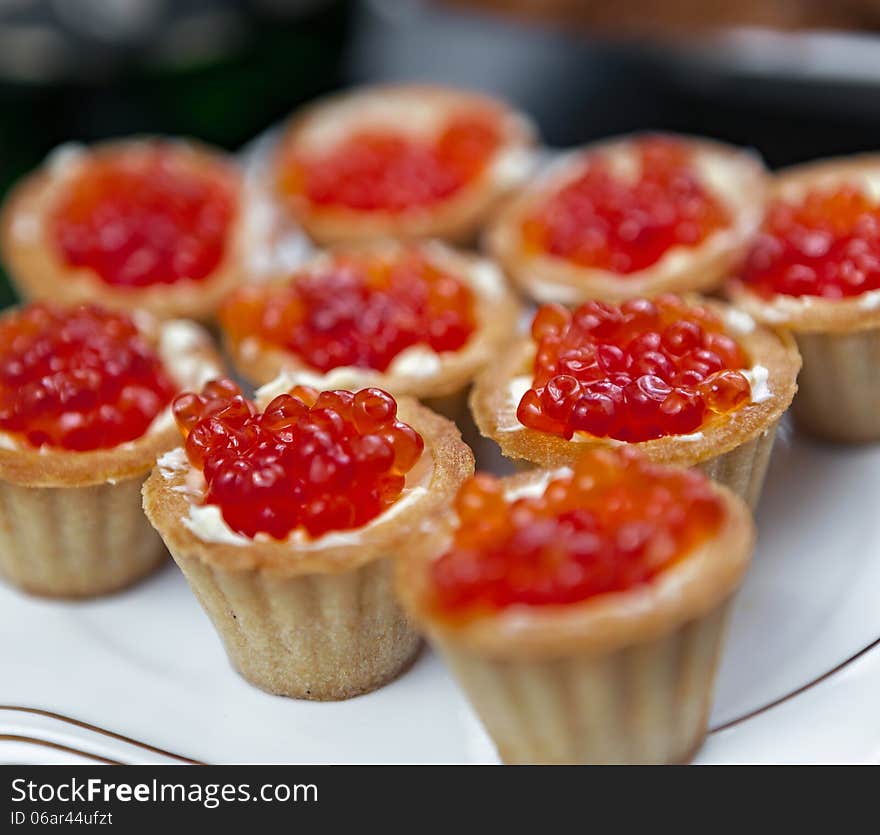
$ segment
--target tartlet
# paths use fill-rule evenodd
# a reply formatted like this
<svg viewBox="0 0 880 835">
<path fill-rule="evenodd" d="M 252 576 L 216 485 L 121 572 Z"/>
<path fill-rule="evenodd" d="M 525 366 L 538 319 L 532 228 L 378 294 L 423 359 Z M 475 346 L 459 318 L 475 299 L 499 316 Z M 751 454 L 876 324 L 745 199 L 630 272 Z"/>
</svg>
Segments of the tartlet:
<svg viewBox="0 0 880 835">
<path fill-rule="evenodd" d="M 53 152 L 42 166 L 18 184 L 5 202 L 0 219 L 0 242 L 4 262 L 20 294 L 27 299 L 58 301 L 64 303 L 95 302 L 112 309 L 131 311 L 144 308 L 160 318 L 189 318 L 209 321 L 222 297 L 244 277 L 245 242 L 242 174 L 230 156 L 195 142 L 151 137 L 112 141 L 91 146 L 65 145 Z"/>
<path fill-rule="evenodd" d="M 407 238 L 437 238 L 459 243 L 469 243 L 500 198 L 522 182 L 530 170 L 534 131 L 529 120 L 499 100 L 474 92 L 430 85 L 385 85 L 358 89 L 317 102 L 295 115 L 280 137 L 269 185 L 279 202 L 313 239 L 323 245 L 384 237 Z"/>
<path fill-rule="evenodd" d="M 619 307 L 592 301 L 570 313 L 557 304 L 543 307 L 536 315 L 532 333 L 555 319 L 564 324 L 583 316 L 620 321 L 622 331 L 631 326 L 621 362 L 630 363 L 630 352 L 641 369 L 626 372 L 627 379 L 607 371 L 607 360 L 595 358 L 596 346 L 604 339 L 574 337 L 592 357 L 579 373 L 586 382 L 570 396 L 574 403 L 587 394 L 595 401 L 592 382 L 600 389 L 615 380 L 607 396 L 611 398 L 610 406 L 602 397 L 584 408 L 608 408 L 615 417 L 607 432 L 533 428 L 519 420 L 525 400 L 540 402 L 533 385 L 538 344 L 533 336 L 521 339 L 478 376 L 469 401 L 479 432 L 499 444 L 502 454 L 528 465 L 556 467 L 573 463 L 587 448 L 626 445 L 637 448 L 655 463 L 699 468 L 711 477 L 730 487 L 753 507 L 757 506 L 778 423 L 794 397 L 800 357 L 791 337 L 756 324 L 750 316 L 720 302 L 692 297 L 661 296 L 653 300 L 628 300 Z M 705 333 L 693 351 L 702 351 L 712 333 L 718 333 L 738 360 L 725 367 L 716 359 L 696 365 L 703 377 L 679 386 L 680 376 L 692 362 L 693 353 L 676 358 L 669 372 L 653 370 L 665 361 L 641 349 L 635 339 L 649 332 L 656 333 L 664 316 L 677 325 L 681 316 L 704 319 Z M 633 399 L 656 411 L 642 421 L 651 431 L 644 430 L 631 416 Z M 711 389 L 721 373 L 726 400 L 710 408 Z M 670 407 L 682 392 L 693 413 Z M 645 397 L 635 390 L 648 378 Z M 647 375 L 640 363 L 650 361 L 654 366 Z"/>
<path fill-rule="evenodd" d="M 504 349 L 515 330 L 521 308 L 494 263 L 436 242 L 400 243 L 386 240 L 334 249 L 309 261 L 293 274 L 271 282 L 239 288 L 223 304 L 218 315 L 227 347 L 239 372 L 256 384 L 270 384 L 278 392 L 300 383 L 320 389 L 379 387 L 397 395 L 414 396 L 451 417 L 462 411 L 464 393 L 479 370 Z M 341 358 L 335 360 L 327 347 L 327 317 L 332 317 L 334 348 Z M 387 341 L 392 327 L 397 339 L 393 346 L 381 351 L 378 341 Z M 438 298 L 426 305 L 423 296 L 436 293 Z M 368 291 L 364 288 L 378 281 L 385 283 Z M 451 317 L 451 324 L 437 327 Z"/>
<path fill-rule="evenodd" d="M 498 481 L 481 475 L 461 489 L 454 509 L 425 523 L 418 547 L 398 563 L 397 589 L 408 613 L 444 656 L 494 741 L 504 762 L 514 764 L 658 764 L 690 761 L 704 739 L 729 608 L 751 559 L 756 529 L 743 500 L 698 473 L 650 465 L 630 451 L 589 452 L 570 469 L 534 471 Z M 647 526 L 652 530 L 646 541 L 632 537 Z"/>
<path fill-rule="evenodd" d="M 821 161 L 784 170 L 773 181 L 767 220 L 742 270 L 727 284 L 727 295 L 757 320 L 792 332 L 804 361 L 792 412 L 799 426 L 813 435 L 833 441 L 857 443 L 880 440 L 880 391 L 875 370 L 880 361 L 880 267 L 880 201 L 876 197 L 880 176 L 880 155 L 867 155 Z M 801 243 L 792 244 L 791 234 Z"/>
<path fill-rule="evenodd" d="M 664 293 L 703 292 L 717 288 L 742 256 L 762 217 L 765 187 L 765 169 L 759 157 L 751 152 L 705 139 L 669 135 L 639 134 L 599 142 L 564 154 L 504 205 L 484 235 L 487 248 L 526 294 L 537 301 L 574 305 L 594 298 L 612 302 Z M 645 186 L 640 178 L 643 171 L 656 178 Z"/>
<path fill-rule="evenodd" d="M 3 396 L 0 438 L 0 575 L 23 590 L 38 595 L 73 598 L 101 595 L 126 587 L 155 569 L 166 557 L 164 546 L 142 514 L 139 497 L 142 484 L 158 457 L 177 443 L 178 435 L 171 416 L 170 396 L 177 390 L 194 386 L 223 371 L 208 334 L 191 321 L 169 320 L 159 324 L 143 313 L 137 317 L 137 328 L 144 343 L 151 347 L 172 384 L 167 403 L 139 436 L 108 446 L 91 447 L 94 441 L 70 436 L 64 442 L 80 448 L 69 448 L 46 436 L 47 443 L 38 443 L 47 426 L 41 419 L 31 442 L 25 433 L 6 430 L 11 411 L 8 397 Z M 68 381 L 66 398 L 91 396 Z M 23 314 L 9 310 L 0 319 L 0 334 L 13 318 Z M 36 382 L 29 382 L 25 399 L 34 402 Z M 139 359 L 138 383 L 143 384 L 148 371 Z M 47 307 L 37 304 L 24 309 L 30 315 Z M 118 347 L 110 361 L 122 362 Z M 114 314 L 116 321 L 131 322 L 127 317 Z M 57 315 L 72 316 L 79 308 L 61 314 L 54 308 Z M 10 363 L 4 356 L 4 370 Z"/>
<path fill-rule="evenodd" d="M 252 507 L 246 501 L 248 486 L 217 486 L 221 465 L 205 454 L 202 472 L 191 463 L 193 438 L 206 428 L 190 420 L 186 446 L 164 455 L 142 490 L 144 508 L 213 623 L 235 669 L 252 684 L 274 694 L 313 700 L 345 699 L 376 689 L 399 675 L 414 658 L 420 643 L 393 595 L 393 559 L 411 548 L 419 520 L 448 504 L 461 482 L 473 473 L 473 457 L 453 424 L 406 397 L 399 399 L 395 420 L 406 421 L 408 437 L 422 438 L 409 452 L 403 475 L 395 474 L 398 486 L 376 513 L 375 492 L 363 493 L 359 475 L 340 477 L 335 487 L 314 481 L 317 466 L 327 479 L 324 459 L 310 451 L 308 476 L 299 468 L 279 463 L 274 476 L 283 487 Z M 289 435 L 272 434 L 271 444 L 291 456 L 290 445 L 301 444 L 304 421 L 316 421 L 323 402 L 353 402 L 351 392 L 321 393 L 296 387 L 291 394 L 274 398 L 250 420 L 250 427 L 274 425 L 270 416 L 300 410 L 301 416 L 281 421 Z M 333 407 L 337 417 L 328 421 L 334 432 L 353 432 L 350 411 L 341 423 L 342 407 Z M 189 410 L 194 397 L 178 398 L 177 414 Z M 235 467 L 249 467 L 247 451 L 235 454 Z M 347 510 L 345 525 L 327 509 L 342 506 Z M 361 393 L 394 403 L 390 396 L 371 388 Z M 283 505 L 294 489 L 307 498 Z M 324 489 L 318 506 L 307 496 Z M 293 402 L 315 405 L 317 396 L 322 400 L 313 410 Z M 214 419 L 227 421 L 223 411 Z"/>
</svg>

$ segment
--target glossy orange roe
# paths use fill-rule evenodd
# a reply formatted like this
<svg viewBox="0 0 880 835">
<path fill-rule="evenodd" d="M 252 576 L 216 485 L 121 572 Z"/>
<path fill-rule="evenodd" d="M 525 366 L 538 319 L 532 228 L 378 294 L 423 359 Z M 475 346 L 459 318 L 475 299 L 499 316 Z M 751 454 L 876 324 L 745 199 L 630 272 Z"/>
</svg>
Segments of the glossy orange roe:
<svg viewBox="0 0 880 835">
<path fill-rule="evenodd" d="M 600 152 L 589 157 L 579 175 L 553 194 L 523 222 L 522 241 L 529 251 L 545 253 L 572 262 L 578 266 L 603 270 L 625 275 L 650 267 L 674 246 L 697 246 L 714 232 L 728 225 L 730 220 L 727 210 L 701 182 L 692 160 L 692 152 L 684 143 L 665 137 L 636 139 L 634 149 L 639 171 L 637 178 L 630 181 L 615 173 L 609 160 Z"/>
<path fill-rule="evenodd" d="M 93 306 L 81 306 L 67 309 L 38 302 L 4 316 L 0 322 L 0 430 L 17 435 L 33 446 L 48 446 L 79 451 L 107 448 L 141 437 L 160 411 L 172 400 L 176 387 L 159 359 L 127 314 L 109 312 Z"/>
<path fill-rule="evenodd" d="M 314 206 L 342 208 L 362 212 L 381 211 L 397 213 L 446 201 L 480 175 L 501 143 L 502 135 L 494 113 L 475 110 L 454 115 L 436 136 L 422 138 L 389 128 L 359 130 L 323 153 L 304 155 L 292 149 L 282 157 L 279 180 L 280 192 L 290 195 L 302 195 Z"/>
<path fill-rule="evenodd" d="M 516 417 L 524 426 L 570 439 L 576 431 L 633 443 L 670 435 L 693 433 L 715 415 L 728 414 L 751 400 L 750 382 L 737 370 L 745 368 L 748 360 L 738 343 L 725 333 L 721 319 L 706 307 L 689 305 L 676 296 L 667 295 L 652 300 L 634 299 L 617 306 L 591 301 L 572 312 L 557 304 L 540 307 L 532 323 L 532 336 L 537 345 L 532 387 L 522 396 Z"/>
<path fill-rule="evenodd" d="M 655 466 L 629 451 L 604 451 L 587 453 L 568 474 L 556 476 L 538 497 L 508 498 L 502 481 L 481 473 L 463 485 L 454 504 L 459 521 L 452 547 L 431 565 L 433 595 L 437 610 L 452 616 L 468 617 L 518 604 L 535 606 L 577 603 L 602 594 L 625 591 L 643 585 L 716 533 L 723 518 L 723 505 L 705 477 L 695 472 Z"/>
<path fill-rule="evenodd" d="M 472 290 L 455 276 L 434 266 L 416 247 L 391 256 L 368 253 L 336 256 L 326 264 L 296 276 L 290 284 L 242 287 L 229 298 L 220 311 L 221 324 L 235 343 L 250 336 L 298 355 L 308 365 L 323 372 L 342 366 L 356 366 L 384 371 L 402 350 L 420 343 L 438 352 L 459 350 L 469 339 L 475 328 L 475 302 Z"/>
<path fill-rule="evenodd" d="M 362 526 L 393 504 L 403 492 L 407 473 L 415 466 L 425 446 L 422 438 L 411 426 L 397 419 L 397 403 L 391 395 L 374 387 L 354 393 L 343 391 L 318 391 L 300 386 L 273 399 L 261 414 L 230 379 L 208 382 L 201 394 L 185 393 L 174 400 L 174 415 L 185 438 L 185 449 L 191 465 L 202 470 L 207 484 L 206 503 L 218 505 L 229 528 L 250 538 L 260 533 L 282 540 L 300 526 L 312 536 Z"/>
<path fill-rule="evenodd" d="M 855 185 L 843 185 L 830 188 L 812 190 L 799 202 L 777 201 L 770 206 L 761 232 L 751 250 L 741 277 L 753 290 L 768 297 L 774 294 L 819 296 L 830 299 L 849 297 L 880 288 L 880 206 Z"/>
<path fill-rule="evenodd" d="M 142 287 L 158 284 L 172 284 L 181 280 L 202 281 L 216 269 L 224 255 L 230 225 L 236 209 L 236 193 L 224 169 L 213 176 L 179 156 L 168 146 L 145 150 L 123 150 L 89 160 L 68 185 L 53 210 L 51 221 L 54 240 L 64 261 L 71 267 L 91 269 L 106 284 L 122 287 Z"/>
</svg>

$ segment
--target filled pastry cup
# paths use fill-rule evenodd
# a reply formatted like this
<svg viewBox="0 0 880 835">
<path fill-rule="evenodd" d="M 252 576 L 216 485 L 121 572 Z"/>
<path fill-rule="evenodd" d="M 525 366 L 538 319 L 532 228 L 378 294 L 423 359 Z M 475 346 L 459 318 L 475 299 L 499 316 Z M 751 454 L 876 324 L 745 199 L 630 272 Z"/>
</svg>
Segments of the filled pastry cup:
<svg viewBox="0 0 880 835">
<path fill-rule="evenodd" d="M 246 246 L 242 176 L 232 156 L 190 140 L 144 137 L 104 142 L 93 146 L 65 145 L 55 150 L 40 168 L 20 181 L 6 200 L 0 218 L 0 245 L 3 262 L 23 298 L 70 303 L 96 302 L 107 308 L 129 311 L 146 310 L 160 318 L 211 319 L 220 300 L 244 278 Z"/>
<path fill-rule="evenodd" d="M 280 393 L 299 383 L 320 389 L 379 387 L 392 393 L 416 397 L 450 417 L 467 410 L 463 399 L 475 375 L 502 351 L 515 332 L 520 311 L 519 303 L 494 263 L 436 242 L 401 243 L 388 240 L 338 248 L 313 258 L 292 275 L 239 289 L 226 299 L 219 316 L 225 343 L 239 372 L 255 384 L 268 384 L 266 392 Z M 381 350 L 377 344 L 393 329 L 397 335 L 398 347 Z M 335 360 L 330 357 L 325 318 L 332 317 Z M 365 289 L 377 273 L 383 274 L 386 286 Z M 437 296 L 423 308 L 422 296 Z M 451 326 L 438 327 L 452 316 Z"/>
<path fill-rule="evenodd" d="M 455 508 L 426 522 L 419 546 L 398 563 L 397 588 L 406 610 L 447 662 L 493 740 L 503 761 L 512 764 L 655 764 L 689 762 L 704 740 L 730 604 L 750 562 L 756 530 L 743 500 L 698 473 L 648 464 L 631 450 L 588 452 L 571 468 L 532 471 L 498 481 L 480 476 L 460 491 Z M 645 529 L 652 528 L 645 541 L 609 556 L 625 530 Z M 634 479 L 620 480 L 619 468 L 639 469 Z"/>
<path fill-rule="evenodd" d="M 660 311 L 670 307 L 675 326 L 678 314 L 708 322 L 699 351 L 719 334 L 739 359 L 716 372 L 710 369 L 699 382 L 681 387 L 651 378 L 658 393 L 643 397 L 636 389 L 646 375 L 634 370 L 620 392 L 612 389 L 617 431 L 605 434 L 575 429 L 571 433 L 532 428 L 521 421 L 519 410 L 534 384 L 539 342 L 532 336 L 522 339 L 478 376 L 470 397 L 471 410 L 481 434 L 497 442 L 503 455 L 527 466 L 553 467 L 570 464 L 591 448 L 625 446 L 636 448 L 655 463 L 698 468 L 745 499 L 752 508 L 757 507 L 779 420 L 794 398 L 801 359 L 791 337 L 757 324 L 748 314 L 716 301 L 694 297 L 661 296 L 654 300 L 630 300 L 619 307 L 591 302 L 574 311 L 574 317 L 597 310 L 627 321 L 649 310 Z M 672 416 L 665 398 L 683 393 L 688 401 L 696 394 L 703 404 L 697 418 L 683 426 L 686 415 Z M 643 421 L 659 428 L 645 436 L 631 417 L 630 392 L 650 413 Z M 706 404 L 715 395 L 706 393 L 722 373 L 724 390 L 734 392 L 717 409 Z M 654 318 L 645 325 L 633 324 L 628 340 L 663 327 Z M 600 367 L 591 377 L 605 387 L 612 377 Z M 633 347 L 636 364 L 657 358 Z M 566 316 L 563 307 L 547 306 L 550 315 Z M 677 363 L 674 373 L 679 373 L 688 360 L 671 356 Z M 588 381 L 577 396 L 592 395 L 592 387 Z M 607 408 L 607 403 L 600 398 L 599 408 Z"/>
<path fill-rule="evenodd" d="M 769 217 L 742 270 L 726 284 L 727 297 L 761 323 L 791 332 L 804 359 L 799 379 L 799 391 L 791 410 L 798 425 L 811 434 L 830 441 L 860 443 L 880 440 L 880 390 L 874 370 L 880 362 L 880 269 L 876 268 L 880 247 L 874 230 L 880 221 L 880 202 L 875 197 L 880 179 L 880 155 L 862 155 L 801 165 L 780 172 L 772 184 Z M 809 202 L 811 215 L 800 219 L 796 234 L 807 243 L 795 254 L 778 244 L 785 229 L 781 220 L 799 210 L 803 213 Z M 791 282 L 787 276 L 788 270 L 806 272 L 806 277 Z"/>
<path fill-rule="evenodd" d="M 175 391 L 201 384 L 204 380 L 222 373 L 221 363 L 208 334 L 195 324 L 184 320 L 167 320 L 160 323 L 141 313 L 136 320 L 142 343 L 149 346 L 150 356 L 155 357 L 172 388 L 166 388 L 167 402 L 135 437 L 108 446 L 96 439 L 66 438 L 77 449 L 68 448 L 46 434 L 45 414 L 33 425 L 33 441 L 29 439 L 25 428 L 7 431 L 13 407 L 8 396 L 3 394 L 3 427 L 0 431 L 0 574 L 7 582 L 35 595 L 69 598 L 91 597 L 116 591 L 132 584 L 158 567 L 167 558 L 164 546 L 143 515 L 140 505 L 140 488 L 158 456 L 177 445 L 178 436 L 171 414 L 170 398 Z M 68 404 L 93 396 L 87 387 L 69 379 L 63 383 Z M 27 396 L 33 403 L 38 395 L 44 403 L 52 398 L 32 380 L 27 385 Z M 139 351 L 136 385 L 146 387 L 147 362 Z M 9 310 L 0 319 L 0 333 L 19 312 Z M 116 347 L 111 362 L 122 363 L 121 348 Z M 112 427 L 98 425 L 96 432 L 113 431 Z M 10 368 L 10 358 L 4 355 L 4 368 Z M 95 350 L 95 341 L 90 341 L 88 350 Z M 40 443 L 39 434 L 46 435 L 46 442 Z M 127 316 L 118 321 L 131 323 Z M 66 421 L 76 412 L 68 411 Z"/>
<path fill-rule="evenodd" d="M 528 118 L 497 99 L 475 92 L 431 85 L 401 84 L 360 88 L 324 99 L 295 114 L 279 139 L 267 185 L 290 217 L 321 245 L 381 238 L 439 238 L 455 243 L 470 243 L 501 198 L 525 180 L 531 170 L 534 129 Z"/>
<path fill-rule="evenodd" d="M 183 447 L 163 455 L 143 489 L 144 511 L 168 548 L 212 622 L 234 668 L 250 683 L 270 693 L 303 699 L 338 700 L 369 692 L 396 678 L 413 660 L 421 644 L 393 595 L 393 561 L 412 547 L 420 519 L 441 509 L 473 470 L 473 457 L 453 424 L 410 399 L 400 398 L 396 416 L 421 438 L 421 444 L 401 481 L 406 480 L 398 494 L 367 521 L 336 527 L 330 522 L 311 527 L 317 517 L 271 536 L 264 530 L 235 530 L 226 519 L 236 512 L 245 514 L 247 526 L 265 506 L 275 514 L 277 496 L 265 502 L 251 515 L 235 504 L 246 500 L 233 497 L 232 506 L 213 503 L 221 488 L 190 462 Z M 357 478 L 348 478 L 323 500 L 326 508 L 335 499 L 362 510 L 368 500 L 359 491 Z M 264 405 L 267 414 L 286 398 L 276 398 Z M 311 399 L 318 393 L 294 389 L 294 395 Z M 275 523 L 284 523 L 284 512 L 278 511 Z M 299 478 L 288 468 L 287 477 Z"/>
<path fill-rule="evenodd" d="M 504 205 L 485 233 L 485 245 L 526 295 L 537 301 L 577 305 L 592 298 L 612 302 L 665 293 L 707 292 L 717 288 L 742 256 L 763 215 L 766 169 L 755 153 L 706 139 L 671 135 L 637 134 L 603 141 L 564 154 Z M 659 177 L 646 188 L 639 184 L 643 173 Z M 690 208 L 696 198 L 698 210 Z"/>
</svg>

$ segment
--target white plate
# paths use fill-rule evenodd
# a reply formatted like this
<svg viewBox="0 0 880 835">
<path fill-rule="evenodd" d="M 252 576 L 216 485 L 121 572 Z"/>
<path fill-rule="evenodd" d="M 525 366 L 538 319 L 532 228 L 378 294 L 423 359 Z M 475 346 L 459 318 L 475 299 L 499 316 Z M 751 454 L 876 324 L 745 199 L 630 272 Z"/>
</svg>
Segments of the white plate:
<svg viewBox="0 0 880 835">
<path fill-rule="evenodd" d="M 0 665 L 0 761 L 214 762 L 315 763 L 496 763 L 493 746 L 438 658 L 427 650 L 402 678 L 374 693 L 342 703 L 308 703 L 270 696 L 248 685 L 231 670 L 213 630 L 174 564 L 127 593 L 83 604 L 42 601 L 0 587 Z M 880 762 L 880 723 L 876 723 L 876 693 L 880 691 L 880 519 L 876 497 L 880 491 L 880 447 L 848 448 L 816 446 L 784 429 L 775 451 L 759 517 L 760 543 L 753 568 L 739 597 L 720 674 L 710 736 L 697 762 Z"/>
</svg>

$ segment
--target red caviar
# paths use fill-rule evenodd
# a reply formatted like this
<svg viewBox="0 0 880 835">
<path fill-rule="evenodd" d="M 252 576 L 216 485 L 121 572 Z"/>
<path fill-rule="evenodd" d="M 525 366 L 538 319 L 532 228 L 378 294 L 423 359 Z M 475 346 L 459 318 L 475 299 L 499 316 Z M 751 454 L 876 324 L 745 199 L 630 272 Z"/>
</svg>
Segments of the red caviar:
<svg viewBox="0 0 880 835">
<path fill-rule="evenodd" d="M 532 323 L 532 336 L 537 345 L 532 386 L 521 398 L 516 416 L 528 428 L 571 438 L 576 431 L 632 442 L 694 432 L 713 416 L 730 413 L 751 400 L 750 384 L 739 370 L 745 368 L 747 359 L 739 344 L 725 333 L 721 319 L 708 308 L 688 304 L 674 295 L 655 298 L 629 300 L 617 306 L 591 300 L 572 312 L 557 304 L 540 307 Z"/>
<path fill-rule="evenodd" d="M 667 251 L 676 246 L 696 246 L 717 230 L 730 224 L 727 208 L 702 184 L 693 163 L 693 152 L 683 143 L 666 137 L 648 137 L 633 142 L 638 174 L 632 180 L 615 173 L 609 159 L 600 152 L 590 156 L 579 175 L 555 192 L 522 223 L 523 244 L 531 251 L 546 253 L 582 266 L 627 275 L 654 265 Z"/>
<path fill-rule="evenodd" d="M 360 129 L 323 153 L 305 155 L 293 148 L 282 158 L 279 181 L 282 194 L 301 195 L 318 207 L 335 207 L 364 212 L 381 211 L 397 213 L 438 203 L 449 199 L 480 175 L 503 139 L 494 113 L 477 111 L 453 115 L 434 137 L 419 137 L 391 129 Z"/>
<path fill-rule="evenodd" d="M 229 229 L 236 209 L 236 193 L 225 170 L 213 172 L 197 168 L 187 159 L 176 154 L 171 146 L 136 150 L 124 149 L 88 160 L 68 185 L 54 208 L 51 220 L 54 238 L 62 258 L 72 267 L 91 269 L 104 283 L 121 287 L 142 287 L 157 284 L 172 284 L 181 280 L 202 281 L 214 271 L 224 256 Z"/>
<path fill-rule="evenodd" d="M 416 247 L 395 255 L 369 253 L 335 256 L 325 264 L 295 277 L 289 284 L 242 287 L 229 298 L 220 311 L 220 321 L 234 342 L 251 336 L 299 355 L 307 365 L 324 372 L 340 366 L 358 366 L 384 371 L 402 350 L 421 343 L 438 352 L 458 350 L 470 339 L 475 327 L 475 303 L 473 291 L 455 276 L 435 266 Z"/>
<path fill-rule="evenodd" d="M 22 436 L 29 444 L 81 451 L 111 447 L 141 437 L 157 415 L 171 400 L 177 388 L 129 316 L 85 305 L 67 309 L 45 303 L 35 303 L 4 316 L 0 322 L 0 430 Z"/>
<path fill-rule="evenodd" d="M 465 617 L 514 605 L 560 605 L 576 603 L 601 594 L 625 591 L 647 583 L 717 532 L 723 517 L 723 505 L 705 477 L 695 472 L 656 466 L 629 451 L 598 451 L 585 454 L 569 473 L 556 476 L 538 497 L 507 497 L 502 480 L 480 473 L 462 486 L 454 504 L 459 522 L 451 548 L 431 565 L 433 594 L 438 610 Z"/>
<path fill-rule="evenodd" d="M 405 487 L 406 475 L 415 465 L 424 450 L 423 438 L 411 427 L 397 418 L 397 403 L 391 395 L 374 387 L 354 393 L 346 391 L 321 391 L 299 386 L 273 399 L 261 414 L 232 380 L 224 379 L 207 383 L 201 394 L 185 393 L 174 399 L 174 415 L 185 438 L 185 448 L 190 463 L 203 472 L 207 484 L 206 503 L 218 505 L 229 528 L 251 538 L 260 532 L 281 540 L 301 526 L 312 536 L 363 526 L 396 501 Z"/>
<path fill-rule="evenodd" d="M 741 278 L 755 291 L 768 297 L 774 294 L 817 296 L 832 299 L 849 297 L 880 288 L 880 206 L 855 185 L 843 185 L 810 191 L 798 202 L 776 201 L 770 206 L 760 234 L 751 250 Z"/>
</svg>

